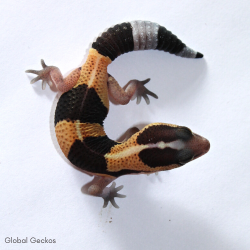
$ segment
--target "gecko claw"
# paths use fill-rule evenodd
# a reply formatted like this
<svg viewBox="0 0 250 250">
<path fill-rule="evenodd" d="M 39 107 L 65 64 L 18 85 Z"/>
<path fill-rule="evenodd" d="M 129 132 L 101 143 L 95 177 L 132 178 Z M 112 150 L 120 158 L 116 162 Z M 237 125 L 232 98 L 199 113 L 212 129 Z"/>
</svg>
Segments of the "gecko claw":
<svg viewBox="0 0 250 250">
<path fill-rule="evenodd" d="M 107 207 L 107 206 L 109 202 L 110 201 L 112 205 L 116 208 L 120 208 L 119 207 L 115 201 L 114 198 L 116 197 L 121 198 L 125 198 L 126 196 L 127 195 L 118 194 L 118 193 L 124 186 L 122 185 L 116 188 L 115 189 L 116 184 L 114 181 L 110 187 L 106 187 L 104 191 L 104 195 L 102 197 L 104 200 L 103 208 Z"/>
</svg>

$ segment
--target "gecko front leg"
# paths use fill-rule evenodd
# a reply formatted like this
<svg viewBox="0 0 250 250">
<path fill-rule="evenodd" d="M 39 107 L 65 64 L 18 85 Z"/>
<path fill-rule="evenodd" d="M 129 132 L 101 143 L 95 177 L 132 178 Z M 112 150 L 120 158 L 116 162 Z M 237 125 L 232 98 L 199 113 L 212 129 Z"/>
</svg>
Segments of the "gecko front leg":
<svg viewBox="0 0 250 250">
<path fill-rule="evenodd" d="M 104 203 L 103 208 L 107 207 L 109 200 L 115 208 L 119 208 L 114 199 L 116 197 L 121 198 L 125 198 L 126 196 L 127 195 L 118 194 L 118 193 L 123 187 L 123 185 L 116 187 L 115 188 L 116 184 L 114 181 L 110 187 L 106 186 L 112 182 L 112 181 L 116 179 L 117 178 L 111 177 L 95 176 L 93 180 L 82 187 L 81 191 L 86 194 L 94 196 L 101 197 L 104 199 Z"/>
<path fill-rule="evenodd" d="M 38 75 L 38 76 L 33 79 L 32 79 L 30 83 L 32 84 L 40 80 L 42 80 L 42 89 L 44 90 L 46 86 L 46 83 L 51 87 L 55 86 L 57 90 L 61 91 L 62 92 L 66 92 L 68 91 L 75 86 L 80 76 L 81 68 L 81 67 L 78 68 L 74 70 L 65 78 L 64 79 L 58 67 L 52 66 L 47 66 L 42 58 L 41 63 L 41 64 L 43 68 L 42 70 L 28 70 L 24 71 L 27 73 L 32 73 Z"/>
<path fill-rule="evenodd" d="M 137 97 L 137 102 L 135 103 L 139 104 L 141 102 L 141 98 L 142 96 L 145 100 L 147 104 L 150 104 L 150 99 L 149 101 L 148 95 L 149 95 L 157 99 L 158 99 L 158 96 L 152 92 L 148 90 L 145 86 L 145 84 L 149 82 L 150 78 L 147 79 L 142 81 L 136 80 L 132 80 L 127 83 L 122 89 L 116 80 L 115 79 L 115 78 L 110 75 L 108 77 L 108 86 L 109 96 L 119 104 L 125 105 L 126 104 L 131 100 L 133 100 Z"/>
</svg>

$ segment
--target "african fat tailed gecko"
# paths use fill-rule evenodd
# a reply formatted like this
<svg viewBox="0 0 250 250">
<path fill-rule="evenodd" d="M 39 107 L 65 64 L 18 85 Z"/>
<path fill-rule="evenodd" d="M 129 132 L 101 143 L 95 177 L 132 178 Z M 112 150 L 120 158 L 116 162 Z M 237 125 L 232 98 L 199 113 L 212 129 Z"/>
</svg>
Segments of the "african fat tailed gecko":
<svg viewBox="0 0 250 250">
<path fill-rule="evenodd" d="M 112 76 L 107 73 L 107 66 L 120 55 L 130 51 L 156 49 L 187 58 L 203 58 L 202 54 L 191 49 L 165 28 L 156 23 L 145 21 L 134 21 L 116 25 L 109 29 L 96 39 L 83 66 L 74 70 L 65 79 L 57 67 L 47 65 L 41 60 L 43 69 L 39 71 L 27 69 L 26 73 L 33 73 L 39 75 L 30 82 L 33 83 L 41 79 L 43 90 L 48 82 L 50 86 L 54 85 L 59 91 L 63 92 L 57 104 L 54 121 L 57 140 L 64 155 L 80 170 L 90 175 L 94 175 L 94 179 L 83 187 L 83 191 L 90 195 L 103 197 L 105 208 L 109 201 L 118 209 L 114 197 L 126 197 L 117 192 L 124 186 L 116 187 L 114 181 L 110 188 L 106 186 L 120 176 L 128 174 L 150 173 L 177 168 L 199 157 L 208 152 L 210 145 L 208 140 L 194 133 L 186 127 L 162 123 L 153 123 L 148 125 L 141 130 L 134 128 L 127 131 L 126 140 L 122 142 L 111 140 L 106 134 L 103 127 L 103 122 L 109 111 L 109 96 L 119 104 L 125 105 L 131 100 L 137 98 L 137 104 L 141 101 L 142 96 L 149 105 L 148 95 L 158 99 L 157 95 L 148 90 L 145 85 L 150 79 L 142 81 L 131 80 L 122 89 Z"/>
</svg>

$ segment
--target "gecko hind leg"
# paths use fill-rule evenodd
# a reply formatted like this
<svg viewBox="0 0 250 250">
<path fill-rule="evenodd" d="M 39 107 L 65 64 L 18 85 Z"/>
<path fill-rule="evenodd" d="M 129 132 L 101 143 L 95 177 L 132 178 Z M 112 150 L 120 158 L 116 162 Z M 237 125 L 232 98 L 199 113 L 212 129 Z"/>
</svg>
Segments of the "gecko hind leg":
<svg viewBox="0 0 250 250">
<path fill-rule="evenodd" d="M 141 97 L 143 97 L 147 104 L 150 104 L 150 101 L 148 95 L 158 99 L 158 96 L 152 92 L 148 90 L 145 86 L 145 84 L 149 82 L 150 78 L 147 79 L 142 81 L 136 80 L 132 80 L 127 83 L 122 89 L 116 80 L 115 79 L 115 78 L 110 75 L 108 77 L 108 91 L 109 95 L 116 103 L 124 105 L 128 103 L 131 100 L 135 100 L 133 99 L 137 98 L 137 102 L 135 103 L 139 104 L 141 101 Z"/>
<path fill-rule="evenodd" d="M 114 198 L 118 197 L 119 198 L 124 198 L 127 196 L 118 193 L 123 187 L 123 185 L 116 187 L 115 188 L 116 184 L 114 181 L 110 187 L 106 186 L 112 182 L 112 181 L 116 179 L 117 178 L 99 176 L 95 176 L 93 180 L 83 186 L 81 190 L 83 193 L 94 196 L 101 197 L 104 199 L 104 203 L 103 208 L 107 207 L 109 200 L 115 208 L 119 208 L 119 207 L 115 201 Z"/>
</svg>

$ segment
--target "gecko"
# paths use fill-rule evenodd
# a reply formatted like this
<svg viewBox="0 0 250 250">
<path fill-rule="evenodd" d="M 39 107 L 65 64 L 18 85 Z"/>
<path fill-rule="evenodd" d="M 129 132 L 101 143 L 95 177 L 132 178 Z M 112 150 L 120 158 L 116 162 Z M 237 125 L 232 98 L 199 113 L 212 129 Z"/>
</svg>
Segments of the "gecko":
<svg viewBox="0 0 250 250">
<path fill-rule="evenodd" d="M 137 99 L 138 105 L 142 98 L 149 104 L 149 96 L 158 99 L 157 95 L 146 88 L 145 84 L 151 79 L 142 80 L 131 80 L 122 88 L 115 79 L 107 71 L 107 66 L 120 55 L 131 51 L 148 50 L 158 50 L 170 53 L 180 57 L 198 59 L 204 55 L 195 51 L 187 46 L 166 28 L 156 23 L 148 21 L 132 21 L 115 25 L 104 32 L 93 42 L 86 61 L 81 67 L 77 68 L 64 78 L 58 67 L 48 66 L 41 60 L 43 70 L 27 70 L 26 73 L 32 73 L 38 76 L 31 80 L 32 84 L 42 79 L 42 89 L 45 89 L 46 84 L 56 89 L 63 94 L 59 98 L 55 112 L 54 120 L 55 132 L 59 146 L 67 159 L 79 170 L 94 177 L 91 181 L 82 187 L 82 191 L 90 195 L 104 198 L 103 208 L 110 202 L 114 207 L 119 208 L 114 198 L 122 198 L 126 196 L 118 193 L 124 186 L 116 187 L 115 179 L 123 175 L 132 174 L 148 174 L 177 168 L 203 155 L 209 151 L 210 145 L 209 141 L 203 137 L 193 132 L 188 127 L 158 122 L 149 124 L 140 130 L 134 126 L 125 133 L 125 139 L 121 142 L 110 139 L 105 133 L 103 124 L 109 110 L 109 99 L 119 104 L 126 105 L 131 100 Z"/>
</svg>

